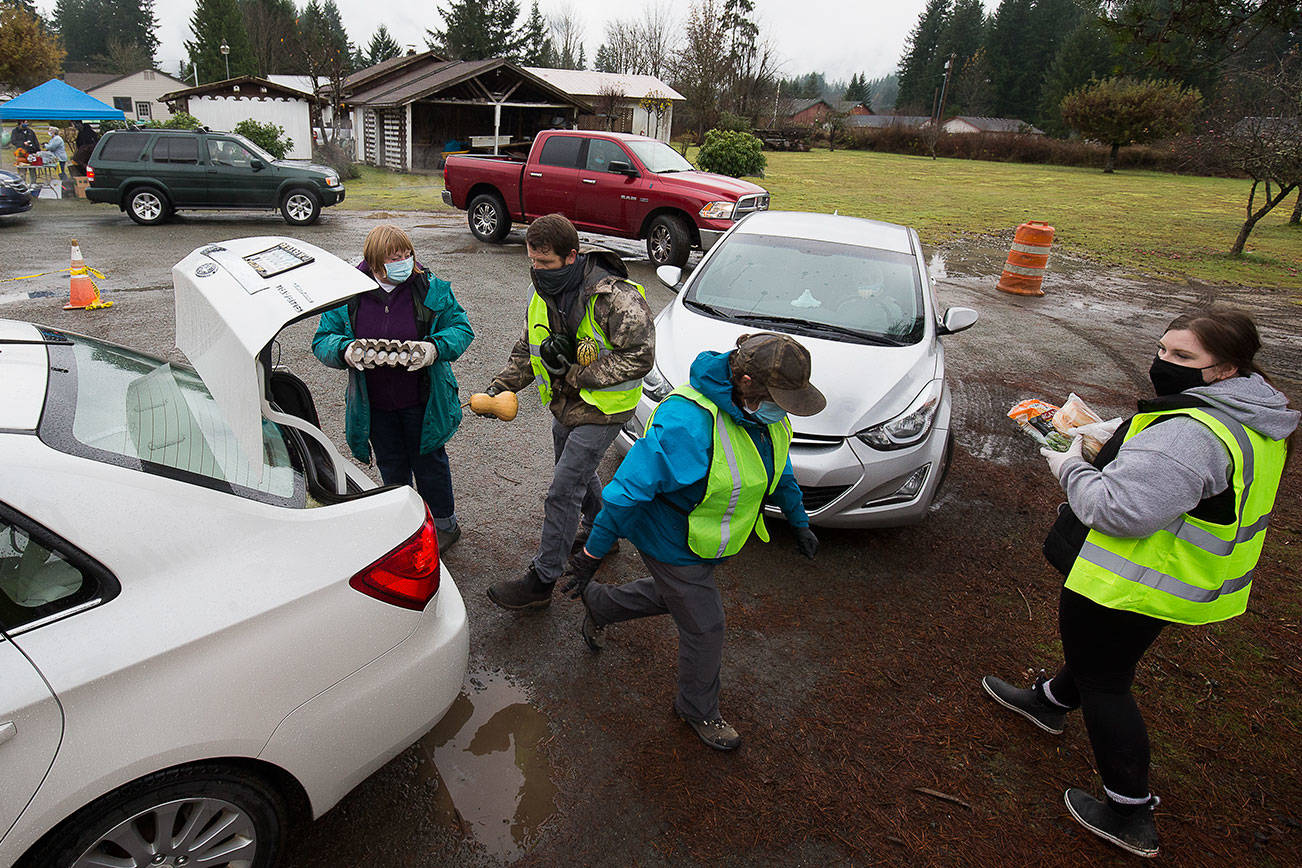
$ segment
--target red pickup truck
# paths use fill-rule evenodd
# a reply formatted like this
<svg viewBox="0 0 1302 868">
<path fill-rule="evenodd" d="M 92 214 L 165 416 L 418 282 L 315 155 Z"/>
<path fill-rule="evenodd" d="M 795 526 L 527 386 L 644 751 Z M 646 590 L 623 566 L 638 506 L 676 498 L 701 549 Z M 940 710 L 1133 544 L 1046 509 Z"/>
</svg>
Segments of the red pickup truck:
<svg viewBox="0 0 1302 868">
<path fill-rule="evenodd" d="M 469 228 L 478 239 L 498 244 L 507 236 L 512 222 L 527 223 L 542 215 L 558 212 L 568 217 L 580 230 L 627 238 L 645 238 L 651 264 L 684 266 L 691 248 L 708 249 L 738 218 L 769 206 L 769 192 L 750 182 L 697 170 L 673 148 L 659 140 L 643 136 L 589 131 L 554 130 L 539 132 L 524 163 L 506 158 L 463 155 L 449 157 L 445 164 L 443 201 L 468 213 Z"/>
</svg>

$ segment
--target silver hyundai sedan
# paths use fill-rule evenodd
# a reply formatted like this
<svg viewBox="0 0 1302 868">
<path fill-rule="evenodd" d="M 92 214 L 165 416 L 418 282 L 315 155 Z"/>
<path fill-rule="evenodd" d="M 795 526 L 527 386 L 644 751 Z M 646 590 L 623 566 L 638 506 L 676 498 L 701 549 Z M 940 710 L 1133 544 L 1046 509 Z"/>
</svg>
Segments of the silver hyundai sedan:
<svg viewBox="0 0 1302 868">
<path fill-rule="evenodd" d="M 656 405 L 676 386 L 687 382 L 689 367 L 700 352 L 730 350 L 740 334 L 771 330 L 796 336 L 812 354 L 812 382 L 827 396 L 827 408 L 815 416 L 792 419 L 795 429 L 790 456 L 812 523 L 829 527 L 882 527 L 912 524 L 923 519 L 948 468 L 952 448 L 950 391 L 946 383 L 941 336 L 966 329 L 978 320 L 974 309 L 955 307 L 939 312 L 916 231 L 901 225 L 835 215 L 771 211 L 752 214 L 730 230 L 685 280 L 677 267 L 661 266 L 656 275 L 679 294 L 656 318 L 656 364 L 646 379 L 637 411 L 616 441 L 623 452 L 639 437 Z"/>
</svg>

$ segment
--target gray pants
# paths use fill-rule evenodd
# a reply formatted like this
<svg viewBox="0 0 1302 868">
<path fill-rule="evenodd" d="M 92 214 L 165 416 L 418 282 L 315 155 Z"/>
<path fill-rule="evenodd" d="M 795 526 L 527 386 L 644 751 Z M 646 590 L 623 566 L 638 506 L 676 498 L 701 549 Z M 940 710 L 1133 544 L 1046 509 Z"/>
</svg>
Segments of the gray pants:
<svg viewBox="0 0 1302 868">
<path fill-rule="evenodd" d="M 595 471 L 619 431 L 620 425 L 581 425 L 570 428 L 553 419 L 553 435 L 555 464 L 553 478 L 544 502 L 544 516 L 539 549 L 532 564 L 540 580 L 549 583 L 555 582 L 564 572 L 581 519 L 589 528 L 602 506 L 601 483 Z"/>
<path fill-rule="evenodd" d="M 679 633 L 678 671 L 678 695 L 674 708 L 682 714 L 701 720 L 713 720 L 719 717 L 718 701 L 725 620 L 721 597 L 714 579 L 714 564 L 669 565 L 640 554 L 651 575 L 622 585 L 590 583 L 585 594 L 585 602 L 600 625 L 667 613 L 672 616 Z"/>
</svg>

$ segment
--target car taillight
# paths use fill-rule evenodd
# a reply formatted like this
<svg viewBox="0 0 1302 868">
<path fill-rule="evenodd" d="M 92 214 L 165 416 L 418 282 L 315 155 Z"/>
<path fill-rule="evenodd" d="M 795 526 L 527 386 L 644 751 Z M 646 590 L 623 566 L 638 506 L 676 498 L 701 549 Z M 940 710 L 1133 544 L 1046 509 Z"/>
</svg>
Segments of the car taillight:
<svg viewBox="0 0 1302 868">
<path fill-rule="evenodd" d="M 349 583 L 352 588 L 387 603 L 414 610 L 422 610 L 438 591 L 440 570 L 437 535 L 428 510 L 421 528 L 410 538 L 380 559 L 352 577 Z"/>
<path fill-rule="evenodd" d="M 86 176 L 89 182 L 94 182 L 94 169 L 88 166 L 86 169 Z"/>
</svg>

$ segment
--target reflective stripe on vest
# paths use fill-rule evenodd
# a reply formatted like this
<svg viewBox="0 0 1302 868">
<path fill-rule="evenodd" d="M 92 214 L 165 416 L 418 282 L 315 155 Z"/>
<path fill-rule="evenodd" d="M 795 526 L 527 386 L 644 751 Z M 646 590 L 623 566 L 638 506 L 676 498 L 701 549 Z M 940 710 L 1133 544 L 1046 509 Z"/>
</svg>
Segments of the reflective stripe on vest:
<svg viewBox="0 0 1302 868">
<path fill-rule="evenodd" d="M 527 326 L 531 368 L 537 380 L 540 397 L 544 405 L 550 404 L 552 389 L 550 375 L 542 363 L 540 352 L 541 342 L 548 336 L 550 327 L 546 303 L 536 291 L 531 299 L 528 311 Z M 595 388 L 580 388 L 580 398 L 609 416 L 635 409 L 641 394 L 642 378 Z M 599 358 L 611 352 L 608 340 L 595 318 L 595 293 L 590 299 L 576 332 L 576 339 L 591 337 L 599 344 Z M 634 287 L 645 298 L 645 288 L 629 279 L 622 281 Z"/>
<path fill-rule="evenodd" d="M 1219 525 L 1185 513 L 1163 529 L 1143 538 L 1114 537 L 1091 529 L 1067 578 L 1066 587 L 1110 608 L 1132 611 L 1182 623 L 1199 624 L 1228 619 L 1245 611 L 1254 569 L 1259 559 L 1286 456 L 1286 442 L 1270 440 L 1214 408 L 1183 408 L 1140 414 L 1133 419 L 1124 439 L 1128 440 L 1161 418 L 1177 415 L 1190 416 L 1208 427 L 1224 444 L 1232 459 L 1231 485 L 1235 499 L 1235 522 Z"/>
<path fill-rule="evenodd" d="M 764 497 L 774 491 L 786 466 L 793 428 L 788 418 L 766 426 L 773 449 L 773 475 L 769 477 L 755 442 L 746 429 L 708 398 L 690 386 L 680 386 L 671 393 L 691 401 L 709 412 L 712 418 L 712 443 L 705 491 L 701 500 L 688 515 L 688 546 L 701 558 L 716 559 L 732 556 L 742 548 L 752 531 L 766 543 L 769 538 L 762 514 Z M 654 412 L 648 423 L 648 429 L 654 419 Z"/>
</svg>

